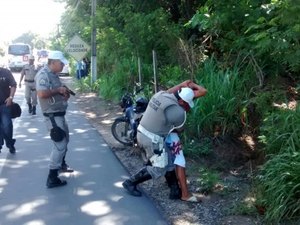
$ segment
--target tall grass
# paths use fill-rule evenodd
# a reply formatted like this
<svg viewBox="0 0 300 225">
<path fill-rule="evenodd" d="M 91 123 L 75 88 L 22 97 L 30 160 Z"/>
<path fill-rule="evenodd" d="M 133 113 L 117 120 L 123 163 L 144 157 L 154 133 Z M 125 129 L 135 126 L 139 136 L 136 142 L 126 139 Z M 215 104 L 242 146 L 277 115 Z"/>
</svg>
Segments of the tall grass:
<svg viewBox="0 0 300 225">
<path fill-rule="evenodd" d="M 264 122 L 262 130 L 262 139 L 265 144 L 265 150 L 269 159 L 261 168 L 261 173 L 258 177 L 263 193 L 263 201 L 266 207 L 266 220 L 271 223 L 274 222 L 278 222 L 284 219 L 289 219 L 297 217 L 300 218 L 300 143 L 299 139 L 300 135 L 300 108 L 299 104 L 296 110 L 278 110 L 269 115 Z"/>
<path fill-rule="evenodd" d="M 202 69 L 198 71 L 196 78 L 198 83 L 202 84 L 207 89 L 207 93 L 204 97 L 197 100 L 194 108 L 188 119 L 189 128 L 192 128 L 188 130 L 193 131 L 191 135 L 195 137 L 200 137 L 204 132 L 208 135 L 213 135 L 217 131 L 220 135 L 231 134 L 235 134 L 239 132 L 241 128 L 241 112 L 245 105 L 245 101 L 248 96 L 250 86 L 247 85 L 247 79 L 250 79 L 244 74 L 240 74 L 238 66 L 235 67 L 230 70 L 222 70 L 217 67 L 213 60 L 205 62 Z"/>
<path fill-rule="evenodd" d="M 106 99 L 113 100 L 119 100 L 120 98 L 126 91 L 133 92 L 137 83 L 139 83 L 138 66 L 136 58 L 132 57 L 131 59 L 123 59 L 114 63 L 113 69 L 109 72 L 102 72 L 98 79 L 96 83 L 97 83 L 98 92 L 100 96 Z M 152 90 L 153 90 L 151 82 L 151 65 L 143 64 L 141 70 L 142 68 L 141 81 L 142 81 L 141 85 L 144 89 L 145 95 L 150 96 L 153 94 Z"/>
<path fill-rule="evenodd" d="M 260 139 L 265 145 L 264 151 L 265 149 L 266 154 L 271 155 L 283 153 L 288 152 L 292 153 L 296 151 L 300 152 L 300 125 L 299 127 L 300 121 L 300 108 L 299 106 L 294 110 L 289 110 L 283 109 L 275 111 L 268 115 L 263 122 L 261 129 L 261 134 Z"/>
<path fill-rule="evenodd" d="M 135 83 L 136 82 L 138 82 L 137 68 L 136 61 L 133 59 L 128 60 L 124 59 L 115 63 L 114 68 L 111 72 L 107 73 L 102 73 L 97 82 L 99 82 L 99 86 L 98 91 L 99 95 L 107 99 L 115 100 L 119 100 L 121 95 L 127 90 L 132 90 Z"/>
<path fill-rule="evenodd" d="M 259 180 L 264 189 L 263 194 L 263 202 L 266 208 L 266 212 L 265 217 L 266 221 L 271 224 L 277 224 L 284 219 L 300 218 L 300 152 L 295 152 L 293 153 L 287 152 L 282 154 L 275 156 L 266 163 L 263 168 L 262 174 L 259 178 Z"/>
</svg>

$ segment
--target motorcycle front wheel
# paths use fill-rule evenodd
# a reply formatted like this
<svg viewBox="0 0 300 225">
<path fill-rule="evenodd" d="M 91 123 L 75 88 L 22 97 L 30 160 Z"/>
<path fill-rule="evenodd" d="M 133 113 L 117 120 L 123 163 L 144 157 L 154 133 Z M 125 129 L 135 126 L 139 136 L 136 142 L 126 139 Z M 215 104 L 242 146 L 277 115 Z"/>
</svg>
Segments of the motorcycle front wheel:
<svg viewBox="0 0 300 225">
<path fill-rule="evenodd" d="M 119 142 L 127 146 L 132 146 L 133 144 L 133 137 L 132 137 L 134 132 L 128 120 L 124 117 L 120 117 L 116 119 L 112 125 L 111 129 L 113 137 Z"/>
</svg>

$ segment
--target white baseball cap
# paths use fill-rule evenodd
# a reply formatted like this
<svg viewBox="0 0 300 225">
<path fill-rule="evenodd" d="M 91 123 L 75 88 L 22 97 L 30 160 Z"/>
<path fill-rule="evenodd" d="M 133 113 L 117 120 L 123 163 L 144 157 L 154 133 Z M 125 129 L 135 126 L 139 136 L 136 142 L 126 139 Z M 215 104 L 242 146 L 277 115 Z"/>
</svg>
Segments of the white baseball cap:
<svg viewBox="0 0 300 225">
<path fill-rule="evenodd" d="M 60 60 L 62 63 L 66 65 L 67 63 L 68 65 L 68 60 L 66 59 L 61 51 L 50 51 L 48 55 L 48 59 Z"/>
<path fill-rule="evenodd" d="M 189 104 L 190 108 L 193 108 L 194 106 L 193 97 L 194 99 L 194 93 L 192 89 L 187 87 L 183 87 L 185 88 L 180 88 L 182 89 L 178 91 L 178 94 L 181 99 Z"/>
<path fill-rule="evenodd" d="M 32 55 L 30 55 L 29 58 L 30 60 L 34 60 L 36 58 Z"/>
</svg>

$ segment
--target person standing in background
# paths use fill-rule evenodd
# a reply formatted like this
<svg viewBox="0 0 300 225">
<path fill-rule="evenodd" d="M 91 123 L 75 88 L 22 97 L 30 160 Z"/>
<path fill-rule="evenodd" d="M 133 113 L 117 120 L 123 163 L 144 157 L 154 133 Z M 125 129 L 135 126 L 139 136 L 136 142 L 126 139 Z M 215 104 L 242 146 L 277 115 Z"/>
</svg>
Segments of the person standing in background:
<svg viewBox="0 0 300 225">
<path fill-rule="evenodd" d="M 83 67 L 82 60 L 78 60 L 80 61 L 77 61 L 76 66 L 76 76 L 79 81 L 83 76 L 83 72 L 82 67 Z"/>
<path fill-rule="evenodd" d="M 21 88 L 21 84 L 24 77 L 25 75 L 25 80 L 24 78 L 25 84 L 25 97 L 28 107 L 28 112 L 33 115 L 36 115 L 37 95 L 36 90 L 35 83 L 34 79 L 38 71 L 34 64 L 35 59 L 33 55 L 30 55 L 29 60 L 29 64 L 25 65 L 22 69 L 21 74 L 19 85 L 19 88 Z"/>
<path fill-rule="evenodd" d="M 83 61 L 85 64 L 85 76 L 88 76 L 90 69 L 90 63 L 88 58 L 86 56 L 83 60 Z"/>
</svg>

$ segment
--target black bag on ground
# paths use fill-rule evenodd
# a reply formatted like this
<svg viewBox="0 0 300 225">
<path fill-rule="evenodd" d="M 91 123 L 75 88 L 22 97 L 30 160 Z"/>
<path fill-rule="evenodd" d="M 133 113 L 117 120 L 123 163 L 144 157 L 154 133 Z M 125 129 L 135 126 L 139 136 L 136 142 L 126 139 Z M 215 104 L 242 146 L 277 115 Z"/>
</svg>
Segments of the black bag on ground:
<svg viewBox="0 0 300 225">
<path fill-rule="evenodd" d="M 11 106 L 11 118 L 13 119 L 21 116 L 22 111 L 20 105 L 17 103 L 13 102 Z"/>
<path fill-rule="evenodd" d="M 57 125 L 56 123 L 53 115 L 49 115 L 49 117 L 51 121 L 53 127 L 50 131 L 50 136 L 53 141 L 58 142 L 62 141 L 66 136 L 65 131 L 58 126 Z"/>
</svg>

